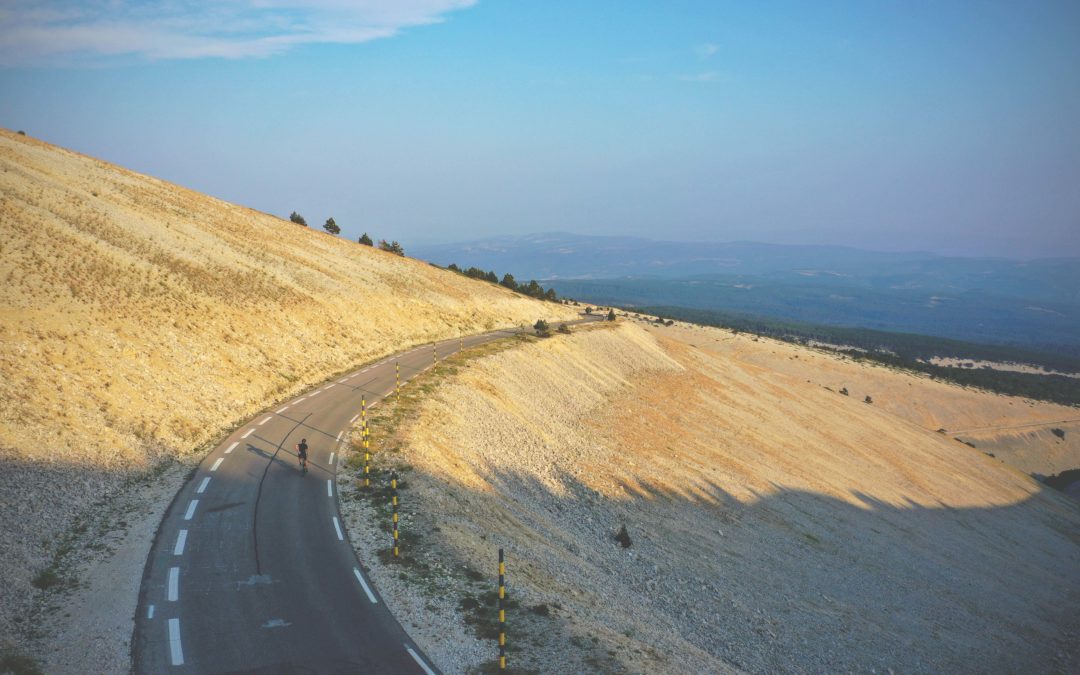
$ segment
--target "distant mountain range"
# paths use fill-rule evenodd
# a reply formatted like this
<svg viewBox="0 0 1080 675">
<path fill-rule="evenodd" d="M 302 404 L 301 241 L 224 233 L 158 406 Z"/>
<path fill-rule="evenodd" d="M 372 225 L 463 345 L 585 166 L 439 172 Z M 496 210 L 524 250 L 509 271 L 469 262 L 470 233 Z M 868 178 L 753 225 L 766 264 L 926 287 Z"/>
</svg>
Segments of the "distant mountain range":
<svg viewBox="0 0 1080 675">
<path fill-rule="evenodd" d="M 716 243 L 655 241 L 641 238 L 585 236 L 563 233 L 547 233 L 434 246 L 411 247 L 410 254 L 443 266 L 451 264 L 513 274 L 519 282 L 535 278 L 564 295 L 591 302 L 644 306 L 675 306 L 732 312 L 817 323 L 919 333 L 972 341 L 1056 349 L 1061 346 L 1080 347 L 1080 258 L 1027 260 L 947 257 L 928 253 L 884 253 L 837 246 L 792 246 L 744 242 Z"/>
</svg>

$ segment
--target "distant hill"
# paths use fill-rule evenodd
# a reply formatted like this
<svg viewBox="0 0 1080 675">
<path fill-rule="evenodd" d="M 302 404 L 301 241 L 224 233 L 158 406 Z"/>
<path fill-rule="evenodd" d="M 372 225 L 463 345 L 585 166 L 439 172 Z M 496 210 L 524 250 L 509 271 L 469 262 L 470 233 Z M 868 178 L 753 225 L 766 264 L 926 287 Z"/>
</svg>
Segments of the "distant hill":
<svg viewBox="0 0 1080 675">
<path fill-rule="evenodd" d="M 1015 344 L 1059 351 L 1061 347 L 1080 347 L 1080 259 L 1018 260 L 946 257 L 927 253 L 887 253 L 832 246 L 787 246 L 744 242 L 722 243 L 683 243 L 624 237 L 593 237 L 552 233 L 514 237 L 505 237 L 445 246 L 412 247 L 411 252 L 432 262 L 512 272 L 518 279 L 536 278 L 554 287 L 560 295 L 598 303 L 683 307 L 736 312 L 797 321 L 918 333 L 985 343 Z"/>
</svg>

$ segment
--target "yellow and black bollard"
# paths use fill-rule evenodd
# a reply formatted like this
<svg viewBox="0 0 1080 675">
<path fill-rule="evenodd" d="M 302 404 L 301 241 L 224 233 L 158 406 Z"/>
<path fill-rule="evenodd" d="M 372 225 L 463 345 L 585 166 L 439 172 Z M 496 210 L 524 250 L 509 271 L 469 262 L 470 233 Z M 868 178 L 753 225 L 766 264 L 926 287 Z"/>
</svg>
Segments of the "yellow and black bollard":
<svg viewBox="0 0 1080 675">
<path fill-rule="evenodd" d="M 437 344 L 433 342 L 433 365 L 437 366 L 438 362 Z"/>
<path fill-rule="evenodd" d="M 394 559 L 399 556 L 399 552 L 398 541 L 399 537 L 398 530 L 398 523 L 399 519 L 398 510 L 397 479 L 396 472 L 391 472 L 391 484 L 392 516 L 393 538 L 392 546 Z"/>
<path fill-rule="evenodd" d="M 499 630 L 499 669 L 504 671 L 506 667 L 505 612 L 504 604 L 505 594 L 505 581 L 504 577 L 505 573 L 504 551 L 501 547 L 498 552 L 499 562 L 499 576 L 498 581 L 499 585 L 498 596 Z"/>
<path fill-rule="evenodd" d="M 400 363 L 396 361 L 395 368 L 395 394 L 397 399 L 400 400 Z"/>
<path fill-rule="evenodd" d="M 369 435 L 366 417 L 366 399 L 362 397 L 361 423 L 362 425 L 362 439 L 364 450 L 364 488 L 370 487 L 370 462 Z"/>
</svg>

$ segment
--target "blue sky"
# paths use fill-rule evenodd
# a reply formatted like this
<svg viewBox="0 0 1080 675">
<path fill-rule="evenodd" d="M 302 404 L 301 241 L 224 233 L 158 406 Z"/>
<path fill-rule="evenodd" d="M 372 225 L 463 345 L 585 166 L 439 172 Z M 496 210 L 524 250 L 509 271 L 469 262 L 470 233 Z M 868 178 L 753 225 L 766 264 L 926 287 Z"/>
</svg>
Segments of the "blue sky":
<svg viewBox="0 0 1080 675">
<path fill-rule="evenodd" d="M 690 240 L 844 244 L 875 249 L 1025 257 L 1080 255 L 1080 10 L 1078 2 L 680 2 L 550 2 L 431 0 L 249 0 L 245 2 L 7 2 L 0 3 L 0 125 L 282 217 L 296 209 L 316 226 L 332 215 L 352 239 L 364 231 L 406 244 L 552 230 Z"/>
</svg>

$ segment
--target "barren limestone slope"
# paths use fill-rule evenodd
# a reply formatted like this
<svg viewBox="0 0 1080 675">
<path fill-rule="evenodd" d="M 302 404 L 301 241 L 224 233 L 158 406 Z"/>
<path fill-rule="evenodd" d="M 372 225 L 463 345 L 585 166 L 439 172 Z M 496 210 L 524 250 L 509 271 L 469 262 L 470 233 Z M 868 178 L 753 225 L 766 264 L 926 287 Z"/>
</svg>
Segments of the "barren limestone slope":
<svg viewBox="0 0 1080 675">
<path fill-rule="evenodd" d="M 510 625 L 535 624 L 524 608 L 543 605 L 552 610 L 545 628 L 513 638 L 515 664 L 547 670 L 658 672 L 831 672 L 893 669 L 902 672 L 1076 671 L 1080 577 L 1080 505 L 995 458 L 887 410 L 891 389 L 874 388 L 873 404 L 829 390 L 814 380 L 842 369 L 850 388 L 865 368 L 794 346 L 781 354 L 779 344 L 714 329 L 644 329 L 622 322 L 574 332 L 479 360 L 438 389 L 408 430 L 402 460 L 412 466 L 408 479 L 409 528 L 422 532 L 448 568 L 458 565 L 487 570 L 496 545 L 508 549 L 511 596 L 523 604 Z M 789 374 L 781 358 L 814 359 L 818 367 Z M 950 387 L 942 384 L 925 406 L 949 405 Z M 968 405 L 998 397 L 951 388 Z M 613 537 L 624 524 L 633 544 L 624 550 Z M 1021 405 L 1036 420 L 1058 413 Z M 869 373 L 880 384 L 894 374 Z"/>
<path fill-rule="evenodd" d="M 416 343 L 574 313 L 560 305 L 530 300 L 501 288 L 325 234 L 5 131 L 0 132 L 0 501 L 4 515 L 0 549 L 0 634 L 11 614 L 25 608 L 30 578 L 46 562 L 56 538 L 79 509 L 108 491 L 129 471 L 148 468 L 157 457 L 190 453 L 256 410 L 348 367 Z"/>
</svg>

